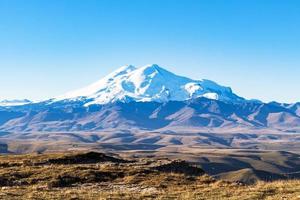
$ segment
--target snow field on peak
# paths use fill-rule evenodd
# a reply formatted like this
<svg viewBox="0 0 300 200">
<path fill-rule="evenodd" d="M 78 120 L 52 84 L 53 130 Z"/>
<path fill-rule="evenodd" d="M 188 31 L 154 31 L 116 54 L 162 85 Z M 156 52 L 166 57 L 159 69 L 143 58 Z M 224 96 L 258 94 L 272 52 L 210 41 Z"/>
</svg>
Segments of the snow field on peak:
<svg viewBox="0 0 300 200">
<path fill-rule="evenodd" d="M 81 89 L 67 93 L 54 99 L 54 101 L 69 100 L 76 100 L 83 98 L 91 100 L 85 105 L 87 106 L 93 104 L 106 104 L 118 101 L 125 102 L 129 101 L 148 102 L 153 101 L 157 102 L 178 101 L 183 101 L 195 98 L 203 97 L 211 99 L 229 101 L 238 101 L 243 99 L 232 93 L 230 88 L 221 86 L 214 82 L 209 80 L 194 80 L 184 77 L 176 75 L 162 68 L 155 64 L 151 65 L 148 65 L 138 68 L 131 65 L 127 65 L 122 67 L 100 80 L 91 85 Z"/>
</svg>

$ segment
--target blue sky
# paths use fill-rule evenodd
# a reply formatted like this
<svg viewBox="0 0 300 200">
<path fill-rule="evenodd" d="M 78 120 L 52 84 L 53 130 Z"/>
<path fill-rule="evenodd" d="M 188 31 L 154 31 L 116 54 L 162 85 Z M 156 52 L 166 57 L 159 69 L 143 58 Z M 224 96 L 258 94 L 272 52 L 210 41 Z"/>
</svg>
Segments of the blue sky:
<svg viewBox="0 0 300 200">
<path fill-rule="evenodd" d="M 26 0 L 0 0 L 0 99 L 13 99 L 26 98 L 37 100 L 59 95 L 71 90 L 84 86 L 93 82 L 122 65 L 131 64 L 138 66 L 155 63 L 178 74 L 197 79 L 207 78 L 227 86 L 231 86 L 236 93 L 247 98 L 255 98 L 267 101 L 293 102 L 300 101 L 300 2 L 296 0 L 177 0 Z"/>
</svg>

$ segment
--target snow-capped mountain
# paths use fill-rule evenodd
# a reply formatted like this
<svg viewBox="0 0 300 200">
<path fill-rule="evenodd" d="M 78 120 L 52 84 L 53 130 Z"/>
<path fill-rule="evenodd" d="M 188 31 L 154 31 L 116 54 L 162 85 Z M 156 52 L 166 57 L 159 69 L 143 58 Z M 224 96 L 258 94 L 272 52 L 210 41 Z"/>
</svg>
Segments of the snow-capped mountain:
<svg viewBox="0 0 300 200">
<path fill-rule="evenodd" d="M 210 80 L 194 80 L 174 74 L 156 65 L 149 65 L 139 68 L 129 65 L 120 68 L 97 82 L 89 86 L 46 101 L 38 102 L 31 102 L 27 100 L 3 101 L 0 105 L 0 131 L 10 132 L 69 131 L 84 131 L 115 130 L 119 129 L 126 130 L 132 129 L 147 130 L 170 130 L 179 129 L 203 131 L 214 129 L 221 131 L 232 129 L 260 130 L 265 129 L 273 131 L 284 131 L 290 133 L 300 132 L 300 104 L 282 104 L 274 102 L 266 103 L 256 100 L 247 100 L 234 94 L 230 88 L 222 86 Z"/>
<path fill-rule="evenodd" d="M 104 104 L 113 103 L 118 101 L 123 102 L 128 102 L 132 101 L 141 102 L 157 102 L 180 101 L 185 101 L 191 99 L 202 97 L 215 100 L 235 102 L 238 101 L 243 101 L 244 99 L 236 95 L 232 92 L 231 88 L 227 87 L 221 86 L 214 82 L 209 80 L 194 80 L 174 74 L 162 68 L 155 64 L 137 68 L 131 65 L 124 66 L 110 74 L 102 79 L 91 85 L 81 89 L 67 93 L 58 97 L 53 100 L 55 102 L 60 101 L 77 100 L 84 99 L 89 100 L 85 106 L 93 104 Z"/>
<path fill-rule="evenodd" d="M 3 107 L 10 106 L 18 106 L 33 103 L 29 100 L 27 99 L 23 99 L 21 100 L 4 100 L 0 101 L 0 106 L 5 106 Z"/>
</svg>

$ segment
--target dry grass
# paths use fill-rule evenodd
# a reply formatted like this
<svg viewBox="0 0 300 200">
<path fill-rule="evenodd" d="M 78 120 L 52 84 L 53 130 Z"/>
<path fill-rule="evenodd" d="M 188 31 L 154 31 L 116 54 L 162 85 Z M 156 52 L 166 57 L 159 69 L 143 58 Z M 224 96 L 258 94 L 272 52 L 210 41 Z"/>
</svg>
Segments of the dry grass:
<svg viewBox="0 0 300 200">
<path fill-rule="evenodd" d="M 236 199 L 240 200 L 245 199 L 300 199 L 300 181 L 296 180 L 268 182 L 259 182 L 253 185 L 245 185 L 223 181 L 215 180 L 207 175 L 203 175 L 201 169 L 191 166 L 184 162 L 164 160 L 141 159 L 130 162 L 120 160 L 102 161 L 101 159 L 91 160 L 87 160 L 88 164 L 82 163 L 82 157 L 76 162 L 70 163 L 70 155 L 73 159 L 74 154 L 69 155 L 59 154 L 40 155 L 0 156 L 0 199 L 7 199 L 93 199 L 97 200 L 104 199 Z M 59 164 L 52 164 L 51 161 L 59 159 Z M 64 163 L 68 157 L 68 163 Z"/>
</svg>

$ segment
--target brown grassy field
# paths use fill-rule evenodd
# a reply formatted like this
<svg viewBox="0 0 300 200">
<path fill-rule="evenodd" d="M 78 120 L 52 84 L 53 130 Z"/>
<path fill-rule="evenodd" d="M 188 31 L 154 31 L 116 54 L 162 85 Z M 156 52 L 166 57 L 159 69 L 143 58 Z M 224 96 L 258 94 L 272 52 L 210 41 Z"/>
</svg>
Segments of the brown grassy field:
<svg viewBox="0 0 300 200">
<path fill-rule="evenodd" d="M 246 185 L 236 182 L 217 180 L 205 174 L 202 169 L 184 161 L 168 159 L 169 158 L 149 158 L 123 159 L 115 155 L 108 155 L 90 152 L 91 153 L 64 153 L 16 155 L 6 155 L 0 156 L 0 198 L 3 199 L 117 199 L 240 199 L 300 199 L 300 180 L 291 180 L 268 182 L 260 182 L 250 185 Z"/>
</svg>

